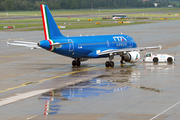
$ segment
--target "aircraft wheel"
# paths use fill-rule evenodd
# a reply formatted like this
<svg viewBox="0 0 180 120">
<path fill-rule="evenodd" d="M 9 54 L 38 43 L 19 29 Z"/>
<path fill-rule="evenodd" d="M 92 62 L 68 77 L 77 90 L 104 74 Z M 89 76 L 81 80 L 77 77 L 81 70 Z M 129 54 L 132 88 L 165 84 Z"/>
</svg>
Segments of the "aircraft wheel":
<svg viewBox="0 0 180 120">
<path fill-rule="evenodd" d="M 167 60 L 168 63 L 171 64 L 172 64 L 173 60 L 172 57 L 168 57 Z"/>
<path fill-rule="evenodd" d="M 76 61 L 74 59 L 72 62 L 72 66 L 76 66 Z"/>
<path fill-rule="evenodd" d="M 76 63 L 77 66 L 80 66 L 81 64 L 80 60 L 79 62 L 78 60 Z"/>
<path fill-rule="evenodd" d="M 124 64 L 123 60 L 121 60 L 120 63 L 123 64 Z"/>
<path fill-rule="evenodd" d="M 110 62 L 108 61 L 106 61 L 105 66 L 108 67 L 110 66 Z"/>
<path fill-rule="evenodd" d="M 112 61 L 110 61 L 110 67 L 114 67 L 114 62 Z"/>
<path fill-rule="evenodd" d="M 158 61 L 159 61 L 157 57 L 154 57 L 153 59 L 153 63 L 158 63 Z"/>
</svg>

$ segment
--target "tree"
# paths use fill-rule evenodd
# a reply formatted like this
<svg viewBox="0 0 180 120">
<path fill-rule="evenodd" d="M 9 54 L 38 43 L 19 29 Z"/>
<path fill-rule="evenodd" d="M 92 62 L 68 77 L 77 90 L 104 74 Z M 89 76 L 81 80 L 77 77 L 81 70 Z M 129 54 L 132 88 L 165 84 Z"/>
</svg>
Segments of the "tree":
<svg viewBox="0 0 180 120">
<path fill-rule="evenodd" d="M 5 2 L 3 0 L 0 4 L 0 10 L 3 11 L 5 10 Z"/>
<path fill-rule="evenodd" d="M 76 0 L 72 0 L 70 5 L 70 9 L 78 9 L 79 8 L 78 3 L 78 1 Z"/>
<path fill-rule="evenodd" d="M 27 6 L 26 10 L 33 10 L 34 9 L 33 6 L 34 6 L 32 2 L 28 1 L 27 0 L 27 4 L 26 8 Z"/>
<path fill-rule="evenodd" d="M 0 0 L 0 9 L 1 11 L 14 10 L 39 10 L 40 8 L 39 9 L 40 4 L 47 4 L 50 9 L 82 9 L 91 8 L 93 3 L 93 8 L 125 8 L 150 7 L 154 7 L 153 2 L 154 1 L 158 2 L 155 0 L 151 0 L 143 2 L 144 1 L 138 0 Z M 177 5 L 174 4 L 168 0 L 165 0 L 168 2 L 164 2 L 160 1 L 158 6 L 161 7 L 167 7 L 167 5 L 171 4 L 175 7 L 179 5 Z M 180 5 L 178 6 L 180 7 Z"/>
<path fill-rule="evenodd" d="M 12 0 L 5 0 L 5 9 L 6 11 L 10 10 L 14 10 L 14 5 Z"/>
<path fill-rule="evenodd" d="M 60 9 L 65 9 L 66 7 L 66 0 L 61 0 L 60 7 Z"/>
<path fill-rule="evenodd" d="M 177 6 L 174 2 L 173 5 L 172 3 L 173 7 L 177 7 Z"/>
</svg>

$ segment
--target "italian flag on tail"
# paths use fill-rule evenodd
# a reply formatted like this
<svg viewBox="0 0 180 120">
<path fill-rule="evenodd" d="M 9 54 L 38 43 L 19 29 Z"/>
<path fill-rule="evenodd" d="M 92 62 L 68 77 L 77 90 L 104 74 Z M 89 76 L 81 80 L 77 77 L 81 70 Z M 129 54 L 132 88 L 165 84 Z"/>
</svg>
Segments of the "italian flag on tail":
<svg viewBox="0 0 180 120">
<path fill-rule="evenodd" d="M 44 31 L 45 39 L 46 40 L 48 40 L 50 44 L 50 45 L 54 43 L 54 41 L 49 38 L 51 38 L 50 35 L 49 24 L 48 23 L 47 12 L 46 7 L 48 6 L 44 5 L 40 5 L 41 9 L 42 18 Z M 54 49 L 55 49 L 52 45 L 49 50 L 50 51 L 54 51 Z"/>
<path fill-rule="evenodd" d="M 50 44 L 50 45 L 56 42 L 53 41 L 53 39 L 57 39 L 57 38 L 59 39 L 60 37 L 64 37 L 59 30 L 59 28 L 58 28 L 56 23 L 47 5 L 41 4 L 43 5 L 40 5 L 42 17 L 42 19 L 44 30 L 45 40 L 48 40 Z M 53 51 L 55 49 L 52 45 L 51 48 L 48 50 Z"/>
<path fill-rule="evenodd" d="M 50 39 L 49 27 L 47 17 L 46 8 L 45 10 L 45 5 L 40 5 L 41 9 L 42 18 L 44 30 L 45 40 L 46 40 Z"/>
</svg>

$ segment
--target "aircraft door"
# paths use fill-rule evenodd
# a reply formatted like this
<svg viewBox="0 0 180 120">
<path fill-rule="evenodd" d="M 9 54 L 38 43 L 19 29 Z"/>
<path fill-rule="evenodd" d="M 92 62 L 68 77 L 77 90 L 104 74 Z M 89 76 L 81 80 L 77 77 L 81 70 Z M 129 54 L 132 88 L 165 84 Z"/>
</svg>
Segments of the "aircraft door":
<svg viewBox="0 0 180 120">
<path fill-rule="evenodd" d="M 73 51 L 74 49 L 74 44 L 72 40 L 70 39 L 68 39 L 69 45 L 69 51 Z"/>
</svg>

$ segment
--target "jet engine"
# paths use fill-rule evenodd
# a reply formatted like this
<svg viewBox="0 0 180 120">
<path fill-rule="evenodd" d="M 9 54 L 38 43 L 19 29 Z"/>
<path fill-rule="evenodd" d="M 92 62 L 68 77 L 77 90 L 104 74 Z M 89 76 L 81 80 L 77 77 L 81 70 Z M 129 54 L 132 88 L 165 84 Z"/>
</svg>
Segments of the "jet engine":
<svg viewBox="0 0 180 120">
<path fill-rule="evenodd" d="M 139 52 L 127 52 L 129 53 L 124 53 L 126 54 L 122 55 L 122 60 L 126 61 L 124 62 L 134 63 L 139 61 L 140 60 L 140 56 Z"/>
</svg>

